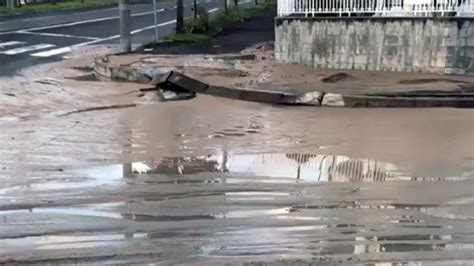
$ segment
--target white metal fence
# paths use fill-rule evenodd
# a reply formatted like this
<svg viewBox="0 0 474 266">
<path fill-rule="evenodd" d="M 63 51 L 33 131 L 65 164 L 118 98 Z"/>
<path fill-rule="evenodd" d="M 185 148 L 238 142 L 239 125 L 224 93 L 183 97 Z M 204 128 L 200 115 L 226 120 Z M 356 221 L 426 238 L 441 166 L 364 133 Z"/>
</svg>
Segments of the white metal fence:
<svg viewBox="0 0 474 266">
<path fill-rule="evenodd" d="M 474 17 L 474 0 L 278 0 L 278 16 L 294 15 L 315 16 L 409 16 L 453 16 Z"/>
</svg>

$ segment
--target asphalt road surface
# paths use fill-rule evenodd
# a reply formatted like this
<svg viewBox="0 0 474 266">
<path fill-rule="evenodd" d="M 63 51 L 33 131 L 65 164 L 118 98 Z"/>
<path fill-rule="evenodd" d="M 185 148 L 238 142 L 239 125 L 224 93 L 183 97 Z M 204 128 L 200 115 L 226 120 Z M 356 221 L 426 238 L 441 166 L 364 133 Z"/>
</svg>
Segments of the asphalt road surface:
<svg viewBox="0 0 474 266">
<path fill-rule="evenodd" d="M 100 44 L 119 44 L 119 20 L 117 8 L 95 10 L 61 14 L 57 15 L 47 15 L 30 18 L 22 18 L 0 21 L 0 67 L 0 76 L 7 76 L 16 74 L 25 67 L 53 61 L 60 60 L 65 56 L 75 47 Z M 153 11 L 151 4 L 147 5 L 132 5 L 132 36 L 134 44 L 141 44 L 154 40 L 154 28 Z M 157 3 L 159 35 L 169 34 L 174 29 L 176 16 L 176 8 L 175 1 L 161 2 Z M 211 14 L 217 11 L 223 6 L 223 0 L 200 0 L 199 4 L 206 7 Z M 185 16 L 191 15 L 192 1 L 185 0 Z M 252 1 L 241 1 L 248 4 Z"/>
</svg>

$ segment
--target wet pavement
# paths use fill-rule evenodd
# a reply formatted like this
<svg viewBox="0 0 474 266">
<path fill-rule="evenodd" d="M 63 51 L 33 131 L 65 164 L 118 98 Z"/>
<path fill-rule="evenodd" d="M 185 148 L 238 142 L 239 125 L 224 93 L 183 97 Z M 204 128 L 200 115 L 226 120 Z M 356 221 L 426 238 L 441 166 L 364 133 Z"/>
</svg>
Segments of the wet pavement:
<svg viewBox="0 0 474 266">
<path fill-rule="evenodd" d="M 216 98 L 199 95 L 192 100 L 138 105 L 128 108 L 97 110 L 60 116 L 36 116 L 29 119 L 2 121 L 0 131 L 0 263 L 13 262 L 23 263 L 136 264 L 150 263 L 211 265 L 252 263 L 333 265 L 340 264 L 396 265 L 406 263 L 425 265 L 471 265 L 474 261 L 474 137 L 474 112 L 470 110 L 444 109 L 317 109 L 301 107 L 282 107 Z"/>
</svg>

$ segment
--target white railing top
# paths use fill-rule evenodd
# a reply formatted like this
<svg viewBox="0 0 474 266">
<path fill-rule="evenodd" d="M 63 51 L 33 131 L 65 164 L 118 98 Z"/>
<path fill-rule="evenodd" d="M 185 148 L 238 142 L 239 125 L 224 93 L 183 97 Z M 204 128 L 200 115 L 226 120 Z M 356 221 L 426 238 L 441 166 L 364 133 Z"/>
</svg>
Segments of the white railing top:
<svg viewBox="0 0 474 266">
<path fill-rule="evenodd" d="M 278 16 L 296 15 L 317 16 L 361 16 L 425 16 L 458 17 L 474 17 L 474 0 L 278 0 Z"/>
</svg>

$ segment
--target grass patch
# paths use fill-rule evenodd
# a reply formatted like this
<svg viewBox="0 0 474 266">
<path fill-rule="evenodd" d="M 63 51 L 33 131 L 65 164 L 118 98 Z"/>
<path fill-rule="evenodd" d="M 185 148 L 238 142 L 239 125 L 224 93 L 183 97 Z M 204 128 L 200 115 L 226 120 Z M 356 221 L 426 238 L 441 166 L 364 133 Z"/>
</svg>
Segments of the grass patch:
<svg viewBox="0 0 474 266">
<path fill-rule="evenodd" d="M 21 6 L 17 7 L 14 9 L 9 9 L 5 6 L 0 6 L 0 15 L 12 15 L 29 13 L 50 11 L 57 10 L 70 10 L 84 8 L 88 8 L 104 6 L 117 5 L 119 1 L 115 0 L 84 0 L 83 2 L 80 0 L 68 0 L 70 1 L 59 2 L 55 4 L 51 3 L 34 3 Z M 146 0 L 131 0 L 131 3 L 140 3 L 147 2 Z"/>
<path fill-rule="evenodd" d="M 168 41 L 187 42 L 201 43 L 206 41 L 209 37 L 209 35 L 204 34 L 186 33 L 184 34 L 172 34 L 164 37 L 163 39 Z"/>
<path fill-rule="evenodd" d="M 261 11 L 265 10 L 266 9 L 272 5 L 276 4 L 275 3 L 274 1 L 269 1 L 261 3 L 260 3 L 256 6 L 249 7 L 245 9 L 245 12 L 250 13 Z"/>
</svg>

